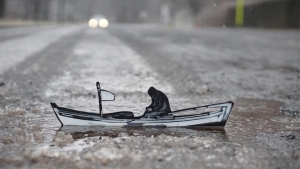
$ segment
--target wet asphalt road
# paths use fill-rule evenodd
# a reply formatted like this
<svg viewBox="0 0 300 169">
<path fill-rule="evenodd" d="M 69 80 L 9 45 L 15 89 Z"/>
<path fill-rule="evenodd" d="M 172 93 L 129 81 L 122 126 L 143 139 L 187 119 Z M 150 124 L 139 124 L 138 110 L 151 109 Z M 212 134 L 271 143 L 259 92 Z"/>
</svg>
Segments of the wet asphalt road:
<svg viewBox="0 0 300 169">
<path fill-rule="evenodd" d="M 118 37 L 135 50 L 142 56 L 171 84 L 176 88 L 176 92 L 184 94 L 190 94 L 197 93 L 200 87 L 205 85 L 217 95 L 225 98 L 230 96 L 239 97 L 249 96 L 263 98 L 280 98 L 282 94 L 277 92 L 283 92 L 290 97 L 299 100 L 299 64 L 300 60 L 299 51 L 299 31 L 254 30 L 246 29 L 229 29 L 205 28 L 197 30 L 167 29 L 159 27 L 146 27 L 132 26 L 128 25 L 123 27 L 115 26 L 110 28 L 109 32 Z M 203 91 L 199 91 L 201 95 L 207 98 Z M 294 81 L 291 85 L 288 80 Z M 194 83 L 189 86 L 186 83 Z M 212 93 L 208 92 L 209 97 Z"/>
<path fill-rule="evenodd" d="M 66 26 L 46 26 L 0 29 L 0 85 L 0 112 L 0 140 L 0 167 L 25 168 L 52 168 L 68 167 L 79 168 L 86 167 L 99 168 L 99 165 L 108 168 L 131 168 L 135 167 L 152 168 L 199 168 L 199 159 L 204 168 L 271 168 L 298 168 L 300 164 L 299 119 L 291 116 L 298 116 L 300 108 L 300 39 L 299 31 L 291 30 L 262 30 L 223 28 L 202 28 L 197 30 L 181 28 L 168 28 L 155 25 L 112 25 L 106 29 L 90 29 L 85 25 L 70 25 Z M 105 104 L 105 111 L 131 110 L 137 114 L 141 114 L 150 101 L 146 93 L 149 86 L 154 86 L 168 94 L 173 110 L 187 107 L 232 100 L 236 103 L 225 130 L 165 129 L 123 129 L 65 128 L 60 129 L 60 124 L 52 113 L 49 105 L 50 101 L 72 108 L 97 112 L 97 100 L 95 96 L 95 81 L 100 81 L 103 87 L 117 94 L 117 102 Z"/>
</svg>

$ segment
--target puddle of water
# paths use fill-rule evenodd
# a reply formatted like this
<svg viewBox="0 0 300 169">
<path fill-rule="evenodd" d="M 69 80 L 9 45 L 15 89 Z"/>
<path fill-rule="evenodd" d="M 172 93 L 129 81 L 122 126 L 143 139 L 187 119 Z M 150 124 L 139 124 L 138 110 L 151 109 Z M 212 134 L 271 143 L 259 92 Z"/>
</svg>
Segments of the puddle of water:
<svg viewBox="0 0 300 169">
<path fill-rule="evenodd" d="M 280 106 L 284 104 L 279 101 L 270 100 L 250 99 L 240 98 L 236 100 L 236 101 L 228 121 L 225 128 L 227 136 L 228 136 L 229 140 L 234 141 L 249 140 L 261 133 L 267 133 L 286 132 L 290 131 L 295 132 L 300 132 L 300 123 L 299 119 L 288 117 L 280 113 Z"/>
<path fill-rule="evenodd" d="M 156 137 L 162 134 L 175 137 L 210 137 L 222 142 L 238 144 L 250 144 L 251 140 L 261 133 L 272 133 L 292 131 L 293 132 L 300 132 L 300 123 L 299 119 L 288 117 L 280 113 L 280 106 L 284 103 L 277 101 L 270 100 L 248 99 L 240 98 L 235 100 L 235 104 L 225 128 L 202 128 L 204 127 L 196 128 L 195 127 L 189 128 L 157 128 L 129 127 L 118 128 L 100 127 L 65 126 L 63 128 L 59 128 L 59 123 L 53 114 L 52 110 L 46 111 L 46 115 L 40 115 L 43 120 L 33 119 L 31 122 L 42 124 L 43 128 L 41 132 L 45 137 L 44 143 L 52 143 L 56 132 L 61 132 L 71 135 L 75 141 L 75 144 L 65 150 L 82 149 L 86 146 L 84 140 L 88 138 L 95 138 L 101 140 L 101 138 L 132 137 Z M 90 109 L 93 107 L 98 107 L 93 105 L 84 108 Z M 136 111 L 141 111 L 133 107 L 130 108 Z M 114 109 L 118 109 L 120 107 L 110 106 Z M 88 101 L 93 101 L 96 99 L 88 99 Z"/>
</svg>

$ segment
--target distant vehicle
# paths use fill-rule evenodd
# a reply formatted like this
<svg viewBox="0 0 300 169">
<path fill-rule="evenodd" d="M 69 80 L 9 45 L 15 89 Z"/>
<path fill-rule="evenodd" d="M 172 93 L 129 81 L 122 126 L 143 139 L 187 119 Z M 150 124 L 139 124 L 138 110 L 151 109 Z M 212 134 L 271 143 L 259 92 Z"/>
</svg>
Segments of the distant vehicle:
<svg viewBox="0 0 300 169">
<path fill-rule="evenodd" d="M 98 27 L 98 26 L 102 28 L 106 28 L 108 25 L 109 24 L 107 19 L 102 15 L 96 15 L 92 16 L 88 23 L 88 24 L 90 28 L 94 28 Z"/>
</svg>

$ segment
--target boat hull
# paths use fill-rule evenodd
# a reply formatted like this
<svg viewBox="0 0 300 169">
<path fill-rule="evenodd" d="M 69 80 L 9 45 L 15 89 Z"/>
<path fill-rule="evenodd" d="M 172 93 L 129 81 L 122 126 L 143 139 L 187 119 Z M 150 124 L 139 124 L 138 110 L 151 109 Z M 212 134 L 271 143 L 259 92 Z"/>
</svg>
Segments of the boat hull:
<svg viewBox="0 0 300 169">
<path fill-rule="evenodd" d="M 175 127 L 198 126 L 215 126 L 224 127 L 227 121 L 233 105 L 233 102 L 227 102 L 225 103 L 210 105 L 206 108 L 222 107 L 220 111 L 211 112 L 207 112 L 199 114 L 189 115 L 184 115 L 178 116 L 174 114 L 174 118 L 170 119 L 155 119 L 149 118 L 127 119 L 123 119 L 103 118 L 98 114 L 79 111 L 74 110 L 61 107 L 58 106 L 54 103 L 50 103 L 53 109 L 56 116 L 63 126 L 113 126 L 111 127 L 118 126 L 143 126 L 166 127 Z M 192 111 L 197 109 L 195 108 L 188 109 Z"/>
</svg>

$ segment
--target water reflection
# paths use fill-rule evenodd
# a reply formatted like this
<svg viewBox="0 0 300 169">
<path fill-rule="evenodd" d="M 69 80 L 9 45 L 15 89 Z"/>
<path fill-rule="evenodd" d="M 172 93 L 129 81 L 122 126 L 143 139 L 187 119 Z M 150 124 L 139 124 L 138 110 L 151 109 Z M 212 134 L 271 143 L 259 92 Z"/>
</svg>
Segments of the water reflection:
<svg viewBox="0 0 300 169">
<path fill-rule="evenodd" d="M 211 128 L 200 127 L 196 127 L 174 128 L 152 127 L 93 127 L 73 126 L 65 126 L 57 130 L 66 134 L 71 134 L 74 139 L 82 139 L 88 137 L 109 137 L 113 138 L 120 137 L 126 137 L 130 136 L 137 137 L 156 137 L 163 134 L 165 135 L 177 137 L 182 137 L 186 136 L 191 137 L 200 137 L 211 136 L 219 140 L 225 141 L 229 140 L 227 138 L 226 131 L 222 128 L 217 128 L 209 127 Z"/>
</svg>

